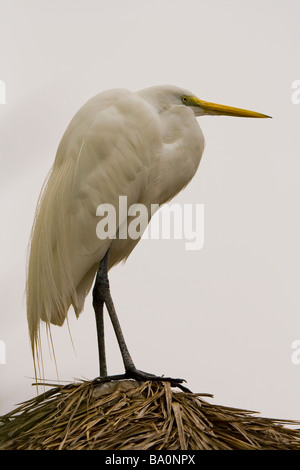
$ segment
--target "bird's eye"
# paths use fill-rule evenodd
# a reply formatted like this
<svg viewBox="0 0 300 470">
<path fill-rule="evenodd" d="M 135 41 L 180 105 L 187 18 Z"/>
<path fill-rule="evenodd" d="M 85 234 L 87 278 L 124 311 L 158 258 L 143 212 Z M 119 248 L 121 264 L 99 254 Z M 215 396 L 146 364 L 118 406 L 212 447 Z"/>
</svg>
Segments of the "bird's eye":
<svg viewBox="0 0 300 470">
<path fill-rule="evenodd" d="M 188 98 L 185 96 L 183 96 L 181 100 L 182 100 L 183 103 L 187 103 L 188 102 Z"/>
</svg>

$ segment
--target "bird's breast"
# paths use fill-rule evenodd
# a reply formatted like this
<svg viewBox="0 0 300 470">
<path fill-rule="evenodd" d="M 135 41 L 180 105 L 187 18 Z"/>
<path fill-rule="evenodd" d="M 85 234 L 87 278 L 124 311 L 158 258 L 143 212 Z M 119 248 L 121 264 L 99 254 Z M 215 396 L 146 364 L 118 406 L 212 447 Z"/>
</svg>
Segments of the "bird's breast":
<svg viewBox="0 0 300 470">
<path fill-rule="evenodd" d="M 162 113 L 160 117 L 161 121 L 162 139 L 161 149 L 155 161 L 155 167 L 152 173 L 152 179 L 149 186 L 150 191 L 149 198 L 155 199 L 154 203 L 162 204 L 170 200 L 188 184 L 195 174 L 200 163 L 204 147 L 204 137 L 201 129 L 192 111 L 185 107 L 177 106 L 167 112 Z"/>
</svg>

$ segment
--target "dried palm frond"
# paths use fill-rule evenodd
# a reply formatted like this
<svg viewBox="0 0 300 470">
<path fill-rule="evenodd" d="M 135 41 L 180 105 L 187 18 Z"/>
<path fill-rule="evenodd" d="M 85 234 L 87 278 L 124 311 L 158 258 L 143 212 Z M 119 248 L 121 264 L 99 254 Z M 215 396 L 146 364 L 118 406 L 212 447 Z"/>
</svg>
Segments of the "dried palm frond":
<svg viewBox="0 0 300 470">
<path fill-rule="evenodd" d="M 179 392 L 172 389 L 169 383 L 149 382 L 140 383 L 130 380 L 102 384 L 96 381 L 84 381 L 61 386 L 57 385 L 40 395 L 23 403 L 14 410 L 0 418 L 0 449 L 47 450 L 63 449 L 76 450 L 234 450 L 300 449 L 300 431 L 285 426 L 299 424 L 298 422 L 264 418 L 250 411 L 212 404 L 204 398 L 213 396 L 206 394 Z"/>
</svg>

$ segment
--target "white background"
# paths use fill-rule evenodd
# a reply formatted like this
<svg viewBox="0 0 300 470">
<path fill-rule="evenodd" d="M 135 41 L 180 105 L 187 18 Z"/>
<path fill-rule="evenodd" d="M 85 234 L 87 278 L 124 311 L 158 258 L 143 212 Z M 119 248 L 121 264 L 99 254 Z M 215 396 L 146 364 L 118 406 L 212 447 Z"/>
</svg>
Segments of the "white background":
<svg viewBox="0 0 300 470">
<path fill-rule="evenodd" d="M 299 124 L 300 106 L 292 103 L 292 82 L 299 79 L 300 28 L 300 4 L 298 0 L 259 0 L 249 2 L 237 0 L 123 0 L 38 0 L 1 0 L 0 5 L 1 78 L 7 86 L 6 104 L 0 104 L 1 198 L 1 283 L 0 339 L 6 343 L 6 365 L 0 365 L 0 413 L 10 411 L 15 404 L 35 395 L 32 385 L 33 367 L 27 331 L 24 291 L 27 247 L 37 199 L 43 182 L 53 162 L 58 144 L 71 118 L 87 99 L 107 88 L 123 87 L 135 90 L 157 84 L 173 84 L 188 89 L 204 100 L 247 108 L 273 116 L 272 120 L 255 120 L 224 117 L 198 118 L 206 139 L 206 147 L 199 170 L 192 182 L 173 202 L 205 205 L 205 242 L 202 251 L 185 251 L 183 241 L 141 241 L 124 267 L 115 267 L 110 274 L 112 293 L 129 348 L 138 367 L 150 372 L 187 378 L 190 390 L 215 394 L 214 403 L 256 410 L 269 417 L 300 419 L 299 384 L 300 366 L 292 363 L 292 341 L 300 339 L 299 296 L 300 185 Z M 76 354 L 73 350 L 67 327 L 52 329 L 60 379 L 93 378 L 99 373 L 94 316 L 89 295 L 79 321 L 71 311 L 69 321 Z M 106 320 L 109 373 L 119 373 L 124 369 L 110 325 Z M 44 338 L 45 378 L 57 381 L 55 367 Z"/>
</svg>

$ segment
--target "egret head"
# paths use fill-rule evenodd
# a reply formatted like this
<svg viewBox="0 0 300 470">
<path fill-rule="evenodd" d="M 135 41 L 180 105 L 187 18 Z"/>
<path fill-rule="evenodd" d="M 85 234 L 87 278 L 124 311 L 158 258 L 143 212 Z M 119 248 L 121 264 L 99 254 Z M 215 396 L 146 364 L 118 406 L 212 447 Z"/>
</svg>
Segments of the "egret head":
<svg viewBox="0 0 300 470">
<path fill-rule="evenodd" d="M 189 91 L 170 85 L 164 85 L 162 86 L 154 86 L 140 91 L 139 93 L 153 105 L 154 105 L 158 112 L 161 112 L 173 106 L 182 105 L 186 106 L 192 109 L 196 117 L 206 115 L 221 115 L 254 118 L 269 118 L 270 116 L 256 112 L 234 107 L 203 101 Z"/>
</svg>

